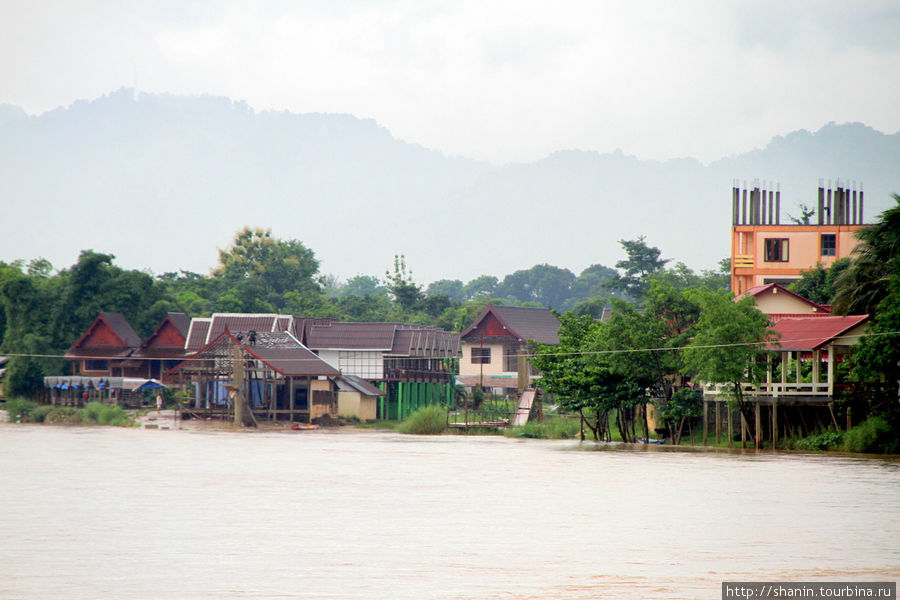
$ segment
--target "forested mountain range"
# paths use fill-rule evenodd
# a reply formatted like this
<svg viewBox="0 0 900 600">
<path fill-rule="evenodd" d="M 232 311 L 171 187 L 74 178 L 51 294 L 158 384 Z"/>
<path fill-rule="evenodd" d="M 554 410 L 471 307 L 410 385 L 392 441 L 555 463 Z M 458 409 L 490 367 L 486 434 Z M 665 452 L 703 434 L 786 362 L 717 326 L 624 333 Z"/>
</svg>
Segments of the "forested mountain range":
<svg viewBox="0 0 900 600">
<path fill-rule="evenodd" d="M 643 160 L 620 151 L 562 150 L 534 163 L 498 165 L 443 154 L 395 138 L 376 122 L 349 115 L 256 112 L 244 103 L 218 97 L 147 94 L 126 89 L 31 117 L 16 107 L 0 105 L 0 260 L 47 258 L 57 269 L 72 265 L 83 248 L 115 254 L 119 265 L 159 273 L 183 270 L 205 273 L 216 264 L 217 254 L 244 225 L 270 227 L 279 238 L 300 240 L 320 258 L 322 271 L 346 280 L 357 274 L 382 275 L 395 254 L 404 254 L 418 282 L 446 279 L 471 280 L 481 275 L 499 276 L 547 262 L 578 273 L 591 264 L 613 265 L 621 253 L 619 241 L 645 235 L 648 243 L 696 269 L 712 269 L 729 251 L 730 191 L 733 181 L 759 178 L 781 184 L 784 213 L 798 213 L 798 203 L 813 204 L 818 179 L 842 178 L 864 182 L 868 219 L 890 205 L 890 194 L 900 189 L 900 133 L 886 135 L 862 124 L 829 124 L 814 132 L 797 131 L 775 138 L 764 148 L 704 164 L 690 158 L 661 161 Z"/>
</svg>

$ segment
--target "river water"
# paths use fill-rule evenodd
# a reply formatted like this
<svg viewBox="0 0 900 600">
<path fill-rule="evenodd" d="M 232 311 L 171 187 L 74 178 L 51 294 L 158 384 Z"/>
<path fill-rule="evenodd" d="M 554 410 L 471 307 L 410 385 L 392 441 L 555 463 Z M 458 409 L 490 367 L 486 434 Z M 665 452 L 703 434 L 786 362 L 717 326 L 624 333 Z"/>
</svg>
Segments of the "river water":
<svg viewBox="0 0 900 600">
<path fill-rule="evenodd" d="M 631 449 L 565 442 L 463 436 L 417 437 L 370 431 L 190 431 L 0 425 L 0 599 L 75 599 L 438 599 L 719 598 L 722 580 L 895 581 L 900 577 L 900 460 L 768 453 L 692 451 L 658 447 Z"/>
</svg>

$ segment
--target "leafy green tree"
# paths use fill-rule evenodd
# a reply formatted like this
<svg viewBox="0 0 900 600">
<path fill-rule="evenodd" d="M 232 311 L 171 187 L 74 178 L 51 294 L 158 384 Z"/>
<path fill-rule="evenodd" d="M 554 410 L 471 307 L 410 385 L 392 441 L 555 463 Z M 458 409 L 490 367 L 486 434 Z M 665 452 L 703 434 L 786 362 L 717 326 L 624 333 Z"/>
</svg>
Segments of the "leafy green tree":
<svg viewBox="0 0 900 600">
<path fill-rule="evenodd" d="M 540 264 L 526 270 L 520 270 L 506 276 L 497 291 L 499 295 L 511 297 L 520 302 L 534 302 L 542 306 L 560 309 L 571 295 L 571 289 L 576 277 L 571 271 L 546 264 Z"/>
<path fill-rule="evenodd" d="M 610 303 L 609 299 L 603 296 L 597 296 L 591 299 L 578 302 L 573 308 L 572 313 L 577 316 L 589 316 L 596 319 L 600 319 L 603 315 L 604 310 L 608 307 Z"/>
<path fill-rule="evenodd" d="M 751 406 L 744 398 L 741 384 L 745 382 L 758 383 L 766 370 L 759 365 L 759 359 L 763 357 L 765 344 L 774 338 L 774 334 L 769 328 L 769 318 L 756 308 L 754 301 L 748 297 L 735 302 L 728 293 L 699 290 L 690 294 L 702 309 L 695 328 L 693 337 L 682 353 L 686 371 L 706 383 L 730 384 L 731 392 L 738 407 L 750 424 Z"/>
<path fill-rule="evenodd" d="M 683 369 L 681 348 L 686 344 L 699 317 L 700 309 L 698 304 L 673 286 L 652 280 L 642 305 L 639 309 L 621 300 L 614 300 L 614 309 L 610 319 L 600 330 L 596 350 L 619 351 L 610 357 L 613 368 L 635 387 L 645 389 L 654 403 L 659 407 L 665 407 L 671 401 L 673 390 Z M 642 405 L 642 414 L 645 436 L 649 437 L 645 411 L 646 407 Z"/>
<path fill-rule="evenodd" d="M 608 438 L 609 413 L 615 406 L 614 398 L 621 378 L 613 373 L 603 361 L 586 352 L 596 334 L 600 324 L 589 316 L 578 317 L 567 313 L 560 316 L 559 345 L 555 346 L 536 343 L 529 361 L 542 373 L 541 386 L 547 391 L 556 395 L 562 407 L 578 413 L 584 425 L 588 426 L 597 440 Z"/>
<path fill-rule="evenodd" d="M 385 284 L 394 302 L 405 311 L 413 311 L 417 309 L 424 296 L 421 287 L 413 281 L 412 271 L 407 269 L 406 261 L 404 255 L 394 255 L 393 272 L 385 271 Z"/>
<path fill-rule="evenodd" d="M 453 302 L 463 302 L 466 300 L 465 287 L 462 281 L 455 280 L 442 279 L 431 283 L 427 286 L 426 293 L 430 296 L 444 296 Z"/>
<path fill-rule="evenodd" d="M 464 288 L 464 292 L 466 299 L 471 300 L 487 297 L 494 297 L 499 284 L 498 278 L 493 276 L 482 275 L 466 283 Z"/>
<path fill-rule="evenodd" d="M 856 233 L 861 243 L 849 266 L 838 278 L 835 285 L 838 290 L 833 304 L 835 311 L 853 314 L 867 313 L 872 315 L 867 334 L 861 340 L 852 357 L 852 377 L 857 381 L 871 381 L 882 377 L 889 382 L 891 390 L 887 395 L 895 406 L 900 384 L 900 305 L 900 196 L 894 194 L 896 206 L 884 211 L 873 225 Z"/>
<path fill-rule="evenodd" d="M 893 197 L 897 205 L 883 212 L 876 223 L 860 230 L 856 233 L 859 243 L 850 264 L 835 281 L 835 295 L 833 299 L 833 310 L 835 314 L 873 314 L 884 299 L 889 295 L 891 277 L 900 271 L 900 195 L 894 194 Z"/>
<path fill-rule="evenodd" d="M 243 312 L 280 311 L 284 306 L 286 292 L 295 292 L 308 296 L 323 297 L 323 292 L 317 277 L 319 262 L 312 251 L 297 240 L 282 240 L 272 237 L 271 230 L 246 227 L 236 234 L 231 244 L 227 249 L 219 251 L 219 264 L 212 275 L 223 280 L 225 290 L 231 290 L 229 304 L 235 299 Z"/>
<path fill-rule="evenodd" d="M 628 258 L 618 261 L 615 266 L 622 272 L 616 274 L 609 282 L 610 289 L 624 292 L 629 297 L 638 302 L 642 299 L 643 295 L 649 284 L 647 278 L 663 269 L 668 260 L 660 258 L 661 252 L 658 248 L 647 246 L 644 235 L 634 240 L 619 240 Z"/>
<path fill-rule="evenodd" d="M 703 396 L 702 391 L 686 387 L 682 387 L 672 394 L 668 402 L 659 406 L 657 410 L 658 416 L 669 425 L 673 444 L 679 446 L 685 424 L 688 419 L 700 417 L 702 413 Z"/>
<path fill-rule="evenodd" d="M 377 277 L 368 275 L 357 274 L 349 279 L 339 290 L 338 297 L 357 296 L 382 296 L 387 297 L 388 292 Z"/>
<path fill-rule="evenodd" d="M 789 287 L 790 290 L 807 299 L 820 304 L 830 305 L 835 294 L 835 282 L 842 272 L 848 268 L 851 262 L 849 258 L 842 258 L 835 261 L 827 268 L 820 263 L 813 268 L 803 272 L 801 278 L 792 283 Z"/>
</svg>

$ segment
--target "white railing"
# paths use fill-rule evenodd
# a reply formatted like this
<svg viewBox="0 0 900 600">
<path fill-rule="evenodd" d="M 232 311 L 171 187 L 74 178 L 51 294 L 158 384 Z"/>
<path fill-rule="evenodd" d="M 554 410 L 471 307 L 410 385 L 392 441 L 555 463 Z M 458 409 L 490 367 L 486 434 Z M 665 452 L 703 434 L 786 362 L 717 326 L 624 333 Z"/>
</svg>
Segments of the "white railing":
<svg viewBox="0 0 900 600">
<path fill-rule="evenodd" d="M 774 382 L 770 383 L 763 383 L 755 386 L 749 383 L 742 384 L 742 391 L 745 396 L 822 396 L 827 397 L 831 395 L 828 383 L 819 383 Z M 708 384 L 704 386 L 704 395 L 724 395 L 731 394 L 732 386 L 728 384 Z"/>
</svg>

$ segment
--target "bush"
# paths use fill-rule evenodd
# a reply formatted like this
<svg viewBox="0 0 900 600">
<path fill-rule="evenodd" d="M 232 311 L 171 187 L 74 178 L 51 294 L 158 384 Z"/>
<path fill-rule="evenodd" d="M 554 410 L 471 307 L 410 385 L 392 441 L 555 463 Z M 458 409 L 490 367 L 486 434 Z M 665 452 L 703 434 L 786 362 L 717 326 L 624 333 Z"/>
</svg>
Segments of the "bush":
<svg viewBox="0 0 900 600">
<path fill-rule="evenodd" d="M 503 434 L 509 437 L 514 437 L 518 436 L 545 439 L 567 439 L 578 438 L 580 435 L 580 419 L 574 418 L 554 417 L 556 418 L 546 418 L 541 421 L 534 420 L 527 422 L 524 426 L 516 427 L 506 430 Z M 586 431 L 587 436 L 591 435 L 590 431 Z"/>
<path fill-rule="evenodd" d="M 397 427 L 398 431 L 406 434 L 429 435 L 435 435 L 443 433 L 447 430 L 447 413 L 445 408 L 440 405 L 435 404 L 421 408 L 414 413 L 406 420 Z"/>
<path fill-rule="evenodd" d="M 30 422 L 32 412 L 38 407 L 38 403 L 19 397 L 6 400 L 5 408 L 8 413 L 9 422 Z"/>
<path fill-rule="evenodd" d="M 79 411 L 82 424 L 88 425 L 131 426 L 133 422 L 129 415 L 119 406 L 111 406 L 96 402 L 90 402 L 84 408 Z"/>
<path fill-rule="evenodd" d="M 843 434 L 833 431 L 829 431 L 824 433 L 803 438 L 798 440 L 793 444 L 793 448 L 799 450 L 827 450 L 837 448 L 841 443 L 843 439 Z"/>
<path fill-rule="evenodd" d="M 900 451 L 900 442 L 898 442 L 897 435 L 893 433 L 889 424 L 883 417 L 875 416 L 868 419 L 859 425 L 844 433 L 842 449 L 849 452 L 870 453 L 884 453 Z"/>
</svg>

